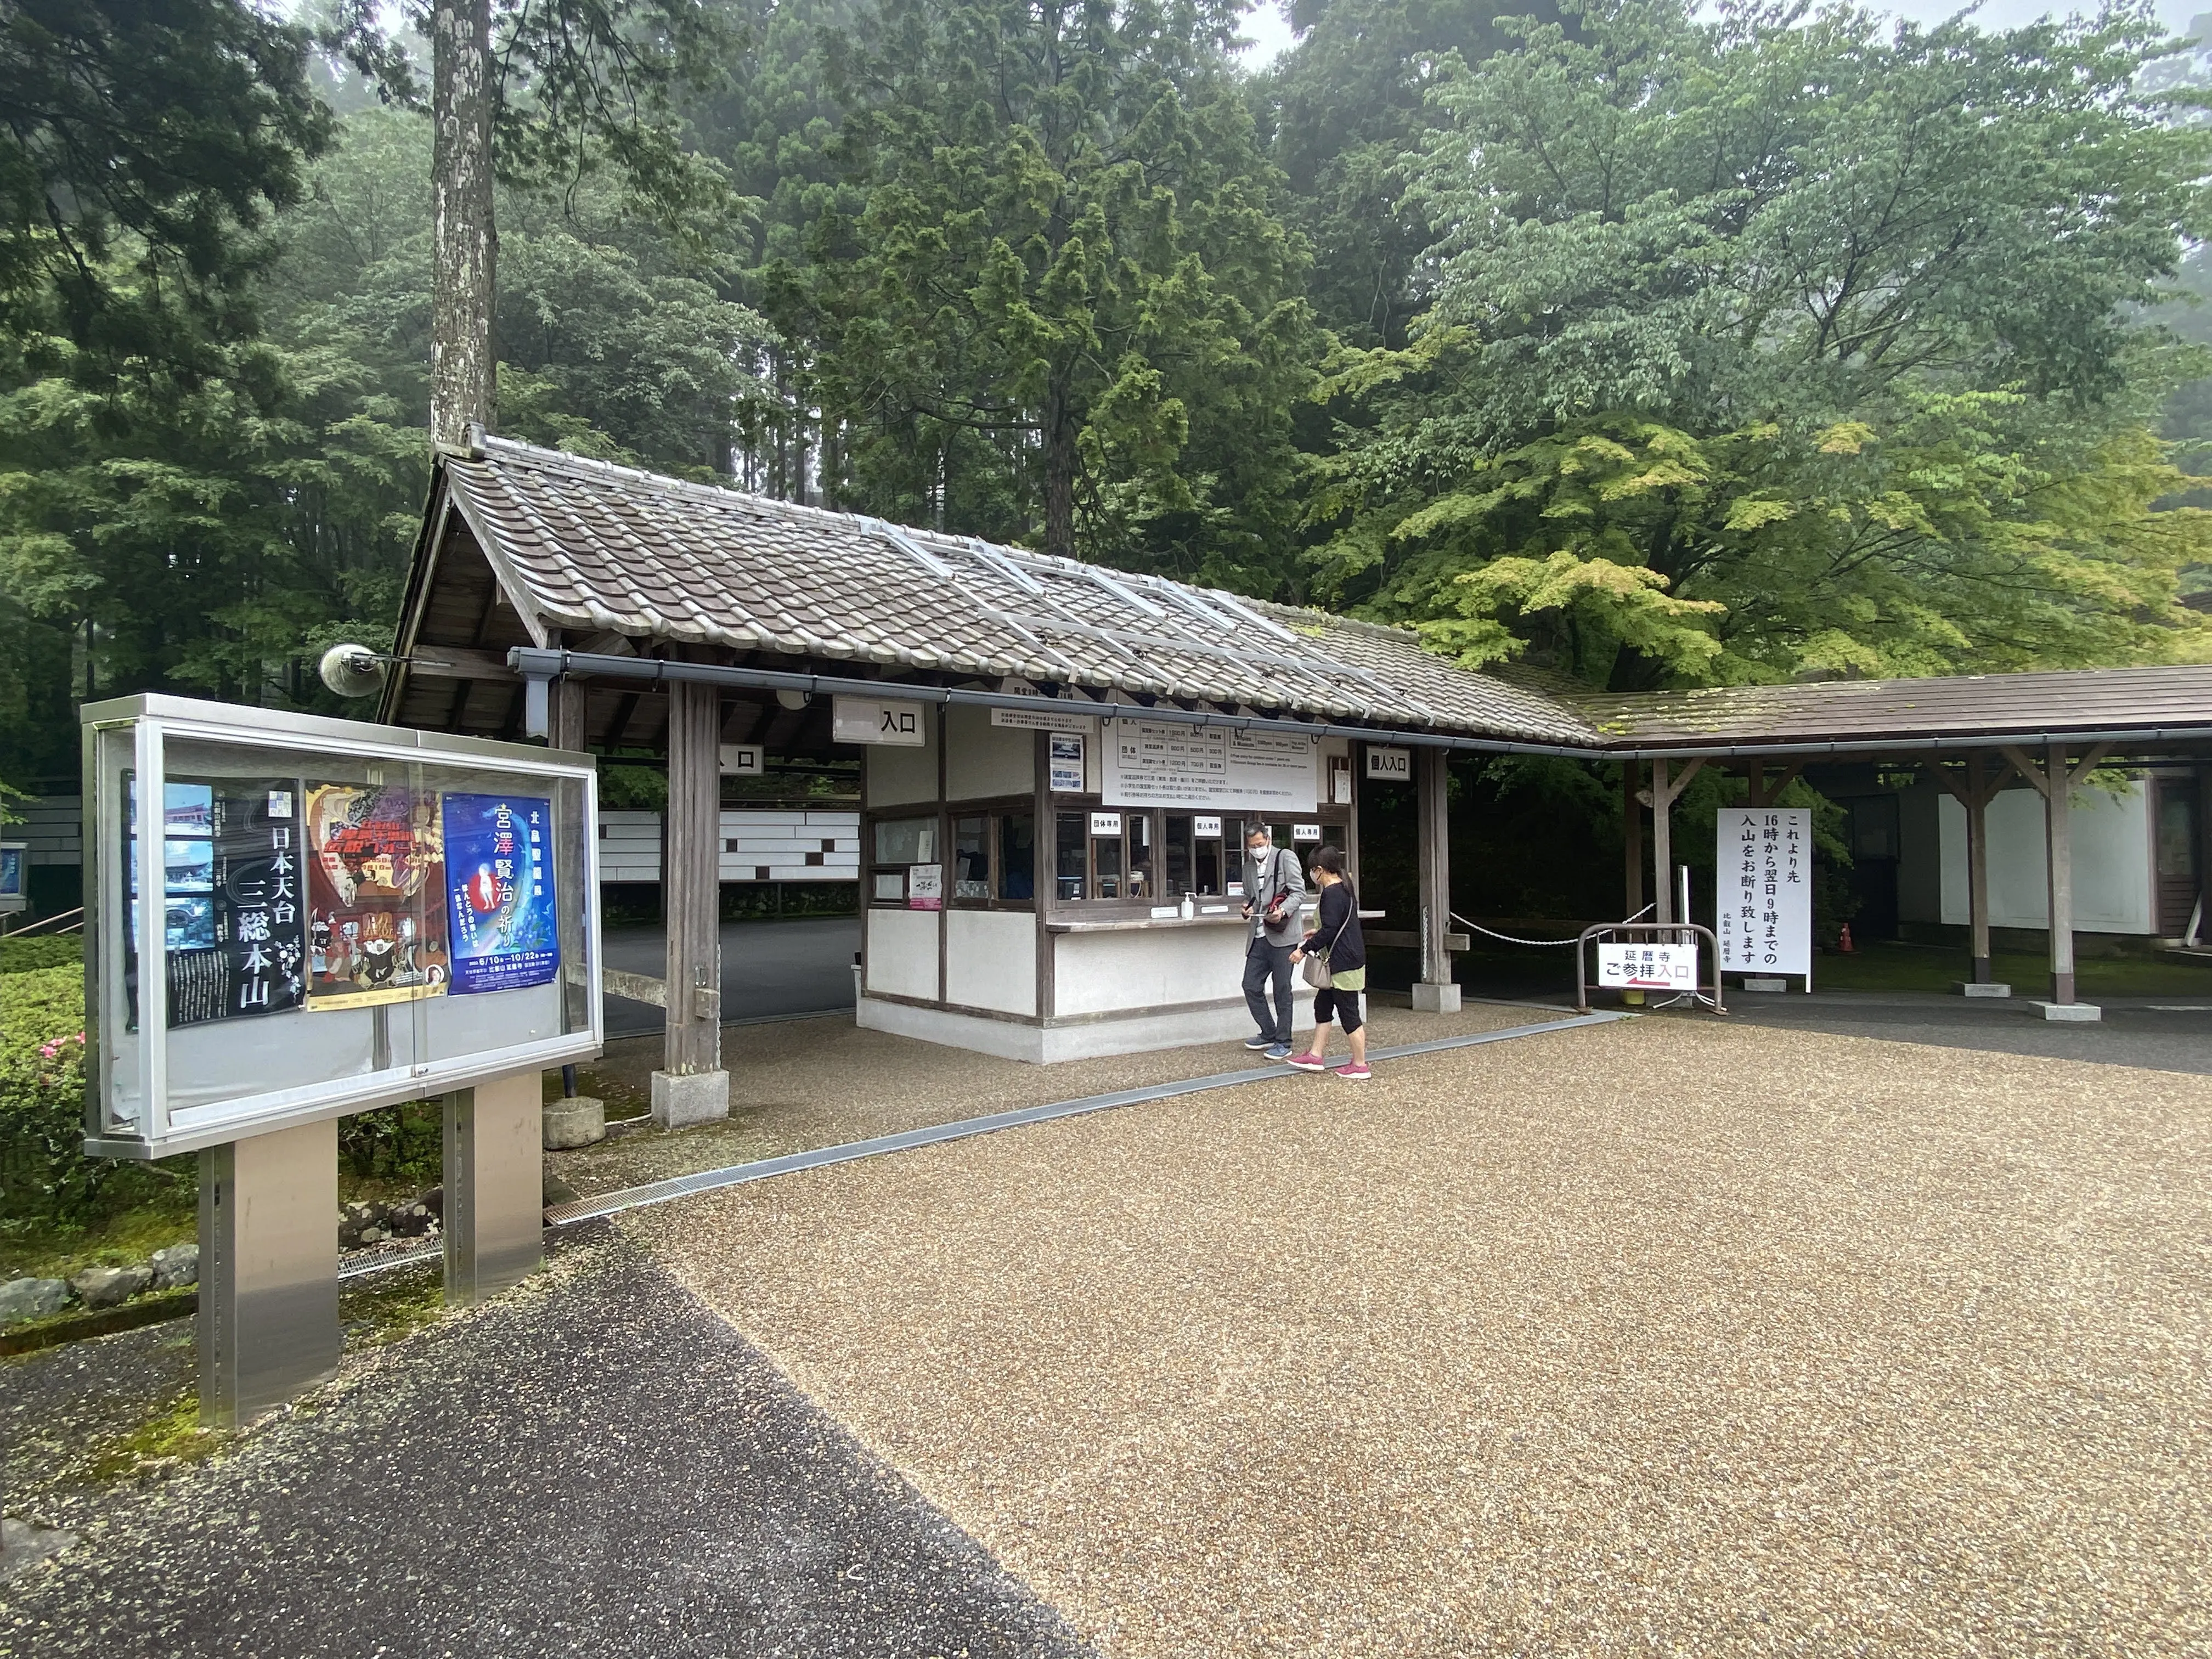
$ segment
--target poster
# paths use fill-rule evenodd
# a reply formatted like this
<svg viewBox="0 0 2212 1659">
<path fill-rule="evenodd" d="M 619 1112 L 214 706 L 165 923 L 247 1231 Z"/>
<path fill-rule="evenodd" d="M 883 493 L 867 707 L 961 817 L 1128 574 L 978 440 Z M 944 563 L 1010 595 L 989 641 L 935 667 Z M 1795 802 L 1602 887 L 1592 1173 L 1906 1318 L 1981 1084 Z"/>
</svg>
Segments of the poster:
<svg viewBox="0 0 2212 1659">
<path fill-rule="evenodd" d="M 943 904 L 943 866 L 939 864 L 916 864 L 909 867 L 907 886 L 907 903 L 909 909 L 941 910 Z"/>
<path fill-rule="evenodd" d="M 1810 975 L 1812 846 L 1809 808 L 1730 807 L 1718 812 L 1717 933 L 1723 971 Z"/>
<path fill-rule="evenodd" d="M 442 825 L 452 971 L 450 992 L 457 995 L 536 986 L 550 982 L 558 968 L 559 952 L 550 846 L 552 815 L 549 799 L 453 793 L 442 798 Z"/>
<path fill-rule="evenodd" d="M 306 994 L 306 922 L 295 779 L 175 779 L 166 781 L 159 861 L 169 1027 L 287 1011 L 301 1007 Z M 125 979 L 133 988 L 132 1024 L 136 1024 L 137 942 L 142 878 L 155 862 L 137 846 L 137 782 L 130 784 L 126 833 L 133 843 L 125 864 L 131 886 Z"/>
<path fill-rule="evenodd" d="M 1054 793 L 1082 793 L 1085 788 L 1085 735 L 1079 733 L 1054 733 L 1048 738 L 1048 791 Z"/>
<path fill-rule="evenodd" d="M 1287 813 L 1316 811 L 1318 804 L 1318 738 L 1295 732 L 1237 730 L 1133 719 L 1109 721 L 1102 750 L 1102 800 L 1110 805 L 1215 808 L 1244 806 Z"/>
<path fill-rule="evenodd" d="M 311 1010 L 368 1006 L 443 994 L 449 975 L 442 840 L 435 793 L 381 784 L 322 784 L 307 788 L 305 810 L 310 915 L 308 1006 Z"/>
</svg>

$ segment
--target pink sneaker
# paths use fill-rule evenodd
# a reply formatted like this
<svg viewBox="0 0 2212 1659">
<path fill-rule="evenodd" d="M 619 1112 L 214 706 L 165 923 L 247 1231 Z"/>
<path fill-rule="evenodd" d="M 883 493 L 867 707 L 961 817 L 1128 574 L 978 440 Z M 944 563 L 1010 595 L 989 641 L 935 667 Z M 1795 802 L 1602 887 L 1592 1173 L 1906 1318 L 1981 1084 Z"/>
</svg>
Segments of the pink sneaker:
<svg viewBox="0 0 2212 1659">
<path fill-rule="evenodd" d="M 1322 1056 L 1310 1052 L 1290 1057 L 1286 1063 L 1295 1068 L 1304 1071 L 1317 1073 L 1327 1069 L 1327 1062 Z"/>
<path fill-rule="evenodd" d="M 1350 1081 L 1364 1081 L 1371 1079 L 1371 1071 L 1365 1064 L 1349 1063 L 1336 1069 L 1335 1075 L 1341 1079 Z"/>
</svg>

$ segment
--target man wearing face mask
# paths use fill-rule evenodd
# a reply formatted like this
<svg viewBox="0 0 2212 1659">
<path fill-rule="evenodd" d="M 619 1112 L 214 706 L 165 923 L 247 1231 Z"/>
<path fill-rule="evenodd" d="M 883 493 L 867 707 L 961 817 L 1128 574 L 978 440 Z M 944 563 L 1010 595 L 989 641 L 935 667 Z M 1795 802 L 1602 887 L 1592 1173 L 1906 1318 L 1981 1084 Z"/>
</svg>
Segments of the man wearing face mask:
<svg viewBox="0 0 2212 1659">
<path fill-rule="evenodd" d="M 1259 1031 L 1244 1044 L 1249 1050 L 1265 1051 L 1270 1059 L 1287 1060 L 1291 1054 L 1293 1009 L 1291 953 L 1300 939 L 1304 877 L 1296 852 L 1274 846 L 1267 826 L 1255 823 L 1247 828 L 1243 915 L 1251 923 L 1243 988 Z"/>
</svg>

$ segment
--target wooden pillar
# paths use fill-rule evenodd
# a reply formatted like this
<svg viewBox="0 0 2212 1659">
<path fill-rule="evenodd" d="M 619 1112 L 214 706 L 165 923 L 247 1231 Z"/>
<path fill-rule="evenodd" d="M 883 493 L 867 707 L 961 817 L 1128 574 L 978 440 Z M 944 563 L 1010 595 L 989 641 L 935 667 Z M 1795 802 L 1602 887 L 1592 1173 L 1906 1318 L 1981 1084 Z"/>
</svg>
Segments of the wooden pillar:
<svg viewBox="0 0 2212 1659">
<path fill-rule="evenodd" d="M 1978 751 L 1969 756 L 1967 765 L 1967 791 L 1962 803 L 1965 808 L 1968 875 L 1972 982 L 1978 984 L 1993 982 L 1993 949 L 1990 938 L 1987 809 L 1995 790 L 1985 782 L 1986 757 Z"/>
<path fill-rule="evenodd" d="M 720 1061 L 719 853 L 719 695 L 713 686 L 677 680 L 669 685 L 668 763 L 669 788 L 663 876 L 667 947 L 664 1068 L 653 1075 L 653 1115 L 662 1127 L 676 1127 L 728 1115 L 728 1080 Z"/>
<path fill-rule="evenodd" d="M 1462 1006 L 1462 992 L 1454 977 L 1445 936 L 1449 929 L 1449 910 L 1448 751 L 1440 746 L 1423 745 L 1416 749 L 1419 916 L 1421 961 L 1420 980 L 1413 988 L 1413 1007 L 1423 1012 L 1454 1012 Z"/>
<path fill-rule="evenodd" d="M 1652 762 L 1653 823 L 1652 849 L 1654 881 L 1655 919 L 1662 923 L 1675 921 L 1671 842 L 1671 803 L 1680 786 L 1670 787 L 1668 763 L 1662 757 Z"/>
<path fill-rule="evenodd" d="M 2070 781 L 2064 744 L 2054 742 L 2049 750 L 2047 786 L 2045 789 L 2050 969 L 2052 1002 L 2070 1006 L 2076 1001 L 2073 924 L 2073 878 L 2070 833 Z"/>
<path fill-rule="evenodd" d="M 2196 861 L 2199 895 L 2199 923 L 2197 943 L 2212 933 L 2212 765 L 2200 764 L 2196 769 L 2196 805 L 2195 825 L 2197 835 Z"/>
<path fill-rule="evenodd" d="M 1644 845 L 1642 805 L 1637 796 L 1641 767 L 1633 759 L 1622 762 L 1622 800 L 1625 861 L 1625 884 L 1624 919 L 1634 919 L 1644 908 Z"/>
<path fill-rule="evenodd" d="M 563 971 L 562 983 L 570 1030 L 588 1024 L 589 989 L 587 976 L 599 972 L 599 963 L 587 961 L 586 915 L 578 914 L 578 907 L 564 902 L 559 908 L 557 921 Z M 586 684 L 563 677 L 552 683 L 549 744 L 554 749 L 587 754 L 589 748 Z M 565 1093 L 575 1097 L 574 1066 L 563 1067 Z M 585 905 L 597 905 L 599 896 L 595 891 L 583 894 Z"/>
</svg>

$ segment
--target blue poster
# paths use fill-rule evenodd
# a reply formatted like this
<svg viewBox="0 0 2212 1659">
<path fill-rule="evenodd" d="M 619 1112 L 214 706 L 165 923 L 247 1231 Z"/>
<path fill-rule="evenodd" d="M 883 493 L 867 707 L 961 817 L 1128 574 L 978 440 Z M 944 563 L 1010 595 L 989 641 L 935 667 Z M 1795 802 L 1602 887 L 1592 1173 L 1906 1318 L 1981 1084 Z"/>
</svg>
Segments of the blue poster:
<svg viewBox="0 0 2212 1659">
<path fill-rule="evenodd" d="M 496 991 L 545 984 L 553 979 L 560 963 L 551 854 L 552 814 L 548 799 L 449 793 L 442 799 L 445 866 L 448 899 L 452 995 Z"/>
</svg>

